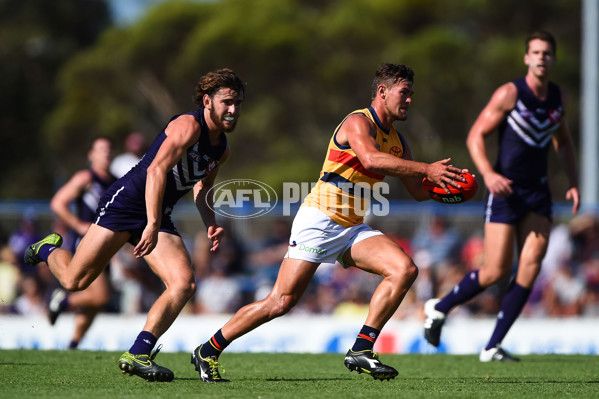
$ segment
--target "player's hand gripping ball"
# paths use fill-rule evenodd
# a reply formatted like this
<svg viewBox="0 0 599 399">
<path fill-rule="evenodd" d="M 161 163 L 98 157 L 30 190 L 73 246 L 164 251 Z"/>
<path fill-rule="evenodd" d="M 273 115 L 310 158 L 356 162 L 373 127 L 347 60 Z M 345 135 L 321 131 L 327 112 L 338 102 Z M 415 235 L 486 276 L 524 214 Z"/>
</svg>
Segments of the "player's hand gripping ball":
<svg viewBox="0 0 599 399">
<path fill-rule="evenodd" d="M 452 192 L 449 194 L 442 188 L 438 185 L 433 183 L 426 178 L 423 179 L 422 186 L 423 190 L 428 194 L 431 199 L 440 203 L 447 204 L 459 204 L 467 201 L 475 195 L 478 189 L 478 184 L 474 176 L 467 172 L 459 175 L 466 179 L 466 182 L 457 182 L 461 187 L 459 189 L 448 184 L 447 188 Z"/>
</svg>

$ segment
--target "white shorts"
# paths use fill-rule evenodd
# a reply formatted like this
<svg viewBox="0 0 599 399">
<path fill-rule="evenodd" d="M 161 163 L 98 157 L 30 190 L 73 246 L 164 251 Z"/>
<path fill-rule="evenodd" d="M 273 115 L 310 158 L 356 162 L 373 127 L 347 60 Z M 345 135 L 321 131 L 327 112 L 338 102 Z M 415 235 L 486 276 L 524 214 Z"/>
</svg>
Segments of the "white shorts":
<svg viewBox="0 0 599 399">
<path fill-rule="evenodd" d="M 374 229 L 364 223 L 350 227 L 344 227 L 335 222 L 317 208 L 308 206 L 301 206 L 294 219 L 292 226 L 288 251 L 285 257 L 319 263 L 333 263 L 337 260 L 346 268 L 341 259 L 347 250 L 357 243 L 371 237 L 384 234 Z"/>
</svg>

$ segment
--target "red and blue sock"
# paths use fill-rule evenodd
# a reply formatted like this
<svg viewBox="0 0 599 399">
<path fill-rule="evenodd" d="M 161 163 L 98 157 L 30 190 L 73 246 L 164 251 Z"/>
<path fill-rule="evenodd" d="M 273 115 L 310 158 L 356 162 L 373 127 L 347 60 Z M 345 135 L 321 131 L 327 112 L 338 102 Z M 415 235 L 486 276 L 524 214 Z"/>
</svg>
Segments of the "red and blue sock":
<svg viewBox="0 0 599 399">
<path fill-rule="evenodd" d="M 225 339 L 223 335 L 221 330 L 219 329 L 207 342 L 202 345 L 200 352 L 200 356 L 203 358 L 215 357 L 218 358 L 222 352 L 230 343 L 229 341 Z"/>
<path fill-rule="evenodd" d="M 372 351 L 375 343 L 380 333 L 380 330 L 364 325 L 360 331 L 352 348 L 350 349 L 354 352 L 364 351 L 368 350 Z"/>
</svg>

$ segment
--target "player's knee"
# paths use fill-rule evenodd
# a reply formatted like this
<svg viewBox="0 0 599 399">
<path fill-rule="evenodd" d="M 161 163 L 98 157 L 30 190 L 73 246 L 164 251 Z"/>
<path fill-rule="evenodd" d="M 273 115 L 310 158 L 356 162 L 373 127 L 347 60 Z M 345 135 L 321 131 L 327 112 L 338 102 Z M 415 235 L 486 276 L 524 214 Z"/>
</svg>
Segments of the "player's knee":
<svg viewBox="0 0 599 399">
<path fill-rule="evenodd" d="M 401 282 L 413 283 L 416 279 L 418 275 L 418 269 L 416 265 L 409 259 L 405 260 L 396 262 L 393 267 L 393 272 L 391 276 Z"/>
<path fill-rule="evenodd" d="M 419 271 L 418 267 L 414 264 L 412 262 L 412 264 L 409 268 L 409 272 L 413 279 L 414 280 L 416 279 L 419 273 Z"/>
<path fill-rule="evenodd" d="M 82 291 L 88 287 L 90 283 L 78 278 L 70 278 L 62 281 L 61 282 L 62 285 L 67 291 L 72 292 Z"/>
<path fill-rule="evenodd" d="M 412 262 L 410 262 L 410 264 L 406 266 L 405 271 L 406 280 L 407 280 L 411 283 L 413 283 L 416 279 L 418 275 L 419 271 L 417 266 Z"/>
<path fill-rule="evenodd" d="M 176 286 L 178 287 L 176 288 L 179 293 L 181 297 L 185 298 L 186 300 L 190 300 L 195 294 L 197 287 L 196 282 L 192 279 L 190 279 L 182 282 Z"/>
<path fill-rule="evenodd" d="M 269 315 L 271 319 L 282 316 L 289 312 L 293 307 L 297 301 L 292 297 L 287 295 L 276 298 L 272 298 L 270 301 L 270 310 Z"/>
</svg>

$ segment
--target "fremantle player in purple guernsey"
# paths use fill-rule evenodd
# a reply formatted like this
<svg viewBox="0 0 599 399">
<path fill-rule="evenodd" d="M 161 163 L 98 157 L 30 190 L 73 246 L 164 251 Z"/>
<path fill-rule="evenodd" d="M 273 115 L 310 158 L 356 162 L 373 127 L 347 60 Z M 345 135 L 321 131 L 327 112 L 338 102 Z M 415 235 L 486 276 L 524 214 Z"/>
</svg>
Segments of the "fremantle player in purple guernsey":
<svg viewBox="0 0 599 399">
<path fill-rule="evenodd" d="M 509 275 L 512 265 L 515 241 L 519 255 L 517 274 L 509 286 L 502 301 L 495 328 L 486 346 L 481 351 L 479 361 L 519 361 L 501 347 L 501 342 L 524 307 L 541 267 L 542 260 L 546 252 L 552 220 L 552 202 L 547 175 L 549 146 L 553 144 L 570 183 L 564 197 L 573 202 L 572 213 L 576 214 L 579 208 L 579 191 L 574 150 L 565 116 L 567 96 L 557 85 L 549 81 L 549 73 L 556 61 L 556 43 L 554 37 L 546 31 L 537 31 L 526 38 L 524 61 L 528 68 L 526 76 L 500 86 L 480 114 L 469 132 L 467 143 L 471 156 L 488 190 L 485 219 L 485 264 L 478 270 L 470 272 L 444 298 L 428 300 L 425 305 L 425 338 L 434 346 L 439 346 L 442 325 L 451 309 L 466 302 L 487 288 Z M 491 166 L 485 145 L 485 139 L 496 130 L 499 134 L 499 151 L 495 166 Z"/>
<path fill-rule="evenodd" d="M 195 292 L 196 287 L 189 255 L 180 236 L 171 219 L 171 212 L 176 202 L 192 188 L 195 203 L 206 227 L 208 237 L 212 242 L 211 251 L 218 249 L 224 229 L 216 224 L 210 192 L 219 168 L 227 158 L 230 152 L 225 133 L 233 132 L 239 117 L 245 90 L 242 80 L 230 69 L 221 69 L 207 74 L 200 78 L 194 99 L 199 109 L 173 117 L 137 165 L 110 187 L 100 201 L 94 222 L 81 241 L 74 254 L 61 248 L 62 239 L 56 232 L 29 246 L 24 259 L 31 267 L 44 260 L 65 289 L 72 291 L 82 291 L 95 280 L 113 255 L 127 242 L 133 243 L 135 256 L 144 259 L 165 284 L 166 289 L 150 309 L 145 326 L 129 350 L 118 359 L 118 366 L 125 373 L 139 376 L 149 381 L 171 381 L 174 377 L 172 371 L 155 363 L 154 359 L 160 347 L 151 353 L 159 337 L 163 335 Z"/>
<path fill-rule="evenodd" d="M 61 221 L 69 227 L 69 232 L 62 246 L 73 252 L 95 219 L 96 210 L 101 197 L 116 179 L 109 171 L 111 161 L 112 147 L 111 141 L 105 137 L 97 137 L 93 141 L 87 155 L 89 167 L 75 173 L 64 185 L 60 187 L 50 201 L 50 208 Z M 68 294 L 61 286 L 53 290 L 48 306 L 48 314 L 50 323 L 54 325 L 59 315 L 65 311 L 73 311 L 75 315 L 75 326 L 72 338 L 69 344 L 69 349 L 76 349 L 92 324 L 96 315 L 108 302 L 110 298 L 109 278 L 106 272 L 102 272 L 87 289 Z M 75 210 L 70 209 L 73 203 Z"/>
</svg>

